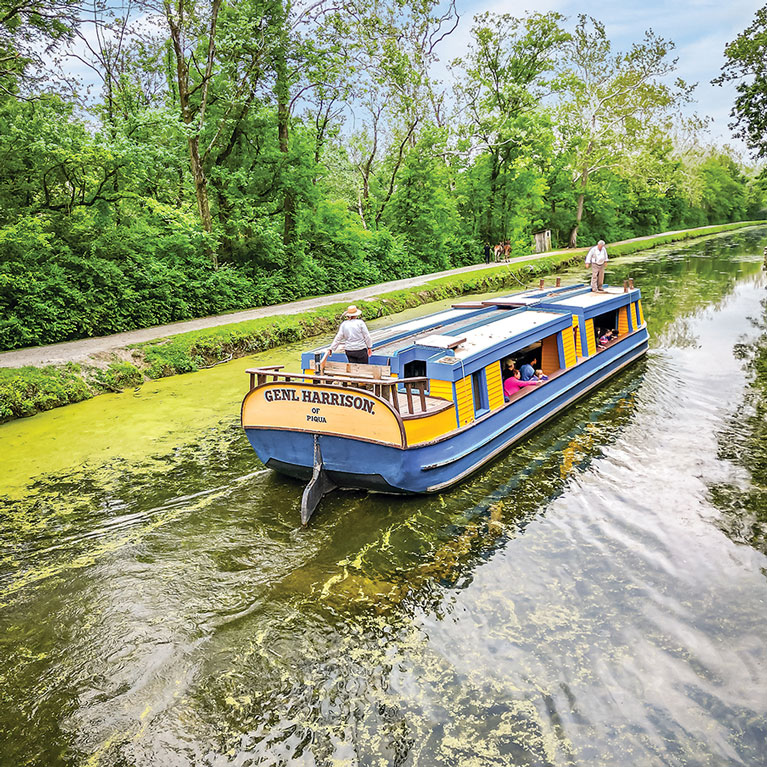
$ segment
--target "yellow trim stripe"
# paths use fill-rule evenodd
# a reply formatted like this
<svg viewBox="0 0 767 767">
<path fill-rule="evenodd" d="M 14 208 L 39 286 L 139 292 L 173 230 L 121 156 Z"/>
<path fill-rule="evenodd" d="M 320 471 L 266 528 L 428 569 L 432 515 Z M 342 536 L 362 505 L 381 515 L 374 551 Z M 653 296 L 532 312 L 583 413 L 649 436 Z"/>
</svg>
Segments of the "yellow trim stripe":
<svg viewBox="0 0 767 767">
<path fill-rule="evenodd" d="M 640 326 L 645 324 L 641 302 L 641 299 L 637 301 L 638 312 L 639 316 Z"/>
<path fill-rule="evenodd" d="M 404 424 L 408 446 L 434 440 L 456 428 L 456 418 L 454 409 L 449 409 L 438 413 L 417 419 L 405 419 Z"/>
</svg>

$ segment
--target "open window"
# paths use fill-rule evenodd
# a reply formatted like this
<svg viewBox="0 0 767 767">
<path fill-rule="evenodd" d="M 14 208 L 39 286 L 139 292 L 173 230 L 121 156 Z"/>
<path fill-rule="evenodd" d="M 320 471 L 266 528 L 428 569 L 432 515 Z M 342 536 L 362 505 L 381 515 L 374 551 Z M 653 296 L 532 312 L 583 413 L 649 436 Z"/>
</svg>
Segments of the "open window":
<svg viewBox="0 0 767 767">
<path fill-rule="evenodd" d="M 619 331 L 619 314 L 620 310 L 612 310 L 593 317 L 593 324 L 594 344 L 597 351 L 606 346 L 606 343 L 600 344 L 599 342 L 600 338 L 612 334 L 613 340 L 618 337 Z M 627 331 L 627 327 L 619 334 L 623 335 Z"/>
</svg>

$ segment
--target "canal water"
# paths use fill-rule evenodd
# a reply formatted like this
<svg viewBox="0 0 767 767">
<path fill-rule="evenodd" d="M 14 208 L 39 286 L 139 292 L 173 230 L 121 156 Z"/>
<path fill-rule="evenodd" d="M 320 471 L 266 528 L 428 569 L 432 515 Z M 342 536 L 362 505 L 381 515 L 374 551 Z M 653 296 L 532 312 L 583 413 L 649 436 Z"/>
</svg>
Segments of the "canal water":
<svg viewBox="0 0 767 767">
<path fill-rule="evenodd" d="M 653 341 L 649 355 L 456 489 L 437 496 L 406 499 L 341 491 L 326 499 L 307 530 L 298 528 L 301 485 L 263 469 L 238 427 L 239 406 L 253 362 L 295 364 L 300 347 L 286 348 L 0 426 L 0 766 L 362 765 L 519 766 L 767 765 L 767 497 L 763 423 L 766 399 L 756 385 L 758 351 L 767 345 L 767 278 L 761 267 L 766 228 L 656 250 L 610 262 L 608 278 L 635 277 Z"/>
</svg>

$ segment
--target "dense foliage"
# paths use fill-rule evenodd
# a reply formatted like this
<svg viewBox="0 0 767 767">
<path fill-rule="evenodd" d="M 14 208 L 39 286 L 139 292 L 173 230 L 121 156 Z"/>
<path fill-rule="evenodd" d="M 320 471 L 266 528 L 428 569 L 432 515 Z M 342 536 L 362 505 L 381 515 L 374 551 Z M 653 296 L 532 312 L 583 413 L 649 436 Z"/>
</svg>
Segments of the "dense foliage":
<svg viewBox="0 0 767 767">
<path fill-rule="evenodd" d="M 143 383 L 145 377 L 158 378 L 194 371 L 240 357 L 336 330 L 339 316 L 346 304 L 329 304 L 301 314 L 278 315 L 184 333 L 130 347 L 131 362 L 116 354 L 110 359 L 100 358 L 98 368 L 92 364 L 17 368 L 0 368 L 0 422 L 26 416 L 89 398 L 107 391 L 116 391 Z M 440 299 L 517 287 L 531 280 L 583 260 L 585 249 L 559 251 L 545 257 L 435 278 L 417 287 L 387 293 L 359 303 L 368 318 L 387 316 Z M 726 224 L 717 226 L 673 232 L 611 245 L 612 256 L 619 256 L 670 243 L 740 228 L 744 224 Z"/>
<path fill-rule="evenodd" d="M 282 0 L 134 0 L 123 18 L 101 3 L 87 17 L 73 0 L 0 2 L 0 350 L 103 334 L 334 291 L 480 261 L 485 243 L 509 242 L 513 254 L 529 252 L 534 231 L 551 228 L 555 246 L 619 239 L 675 228 L 764 216 L 765 190 L 727 150 L 704 148 L 694 127 L 683 125 L 675 111 L 690 89 L 671 80 L 673 44 L 649 34 L 625 54 L 614 53 L 600 23 L 582 16 L 571 30 L 559 14 L 485 15 L 475 18 L 469 51 L 453 64 L 456 86 L 450 92 L 431 77 L 440 48 L 458 23 L 454 7 L 407 0 L 292 5 Z M 73 50 L 103 87 L 92 97 L 73 80 Z M 606 104 L 599 116 L 588 112 L 595 94 Z M 64 57 L 59 75 L 51 68 L 55 53 Z"/>
</svg>

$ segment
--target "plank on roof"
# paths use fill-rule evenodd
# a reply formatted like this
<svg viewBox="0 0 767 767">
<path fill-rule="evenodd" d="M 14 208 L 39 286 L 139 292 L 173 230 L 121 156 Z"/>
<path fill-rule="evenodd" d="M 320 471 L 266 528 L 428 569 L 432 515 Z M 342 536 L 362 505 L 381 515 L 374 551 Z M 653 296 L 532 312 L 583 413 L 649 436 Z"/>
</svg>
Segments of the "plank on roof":
<svg viewBox="0 0 767 767">
<path fill-rule="evenodd" d="M 464 337 L 460 337 L 435 334 L 418 339 L 416 342 L 419 346 L 425 346 L 450 349 L 457 347 L 467 339 Z"/>
</svg>

